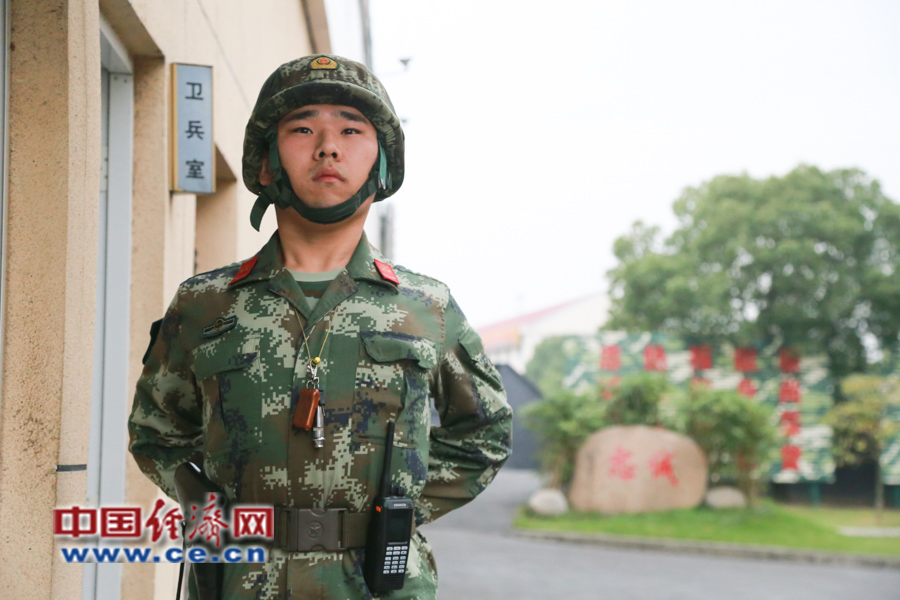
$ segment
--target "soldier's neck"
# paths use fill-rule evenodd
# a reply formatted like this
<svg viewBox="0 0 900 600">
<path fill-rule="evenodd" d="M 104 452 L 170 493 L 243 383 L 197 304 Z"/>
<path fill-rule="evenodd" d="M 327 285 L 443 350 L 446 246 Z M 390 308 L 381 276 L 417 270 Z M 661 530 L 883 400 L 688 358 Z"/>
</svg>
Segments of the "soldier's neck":
<svg viewBox="0 0 900 600">
<path fill-rule="evenodd" d="M 276 209 L 276 214 L 285 267 L 291 270 L 308 273 L 318 273 L 343 268 L 348 264 L 361 238 L 370 203 L 366 202 L 354 215 L 342 222 L 326 225 L 309 222 L 292 209 Z"/>
</svg>

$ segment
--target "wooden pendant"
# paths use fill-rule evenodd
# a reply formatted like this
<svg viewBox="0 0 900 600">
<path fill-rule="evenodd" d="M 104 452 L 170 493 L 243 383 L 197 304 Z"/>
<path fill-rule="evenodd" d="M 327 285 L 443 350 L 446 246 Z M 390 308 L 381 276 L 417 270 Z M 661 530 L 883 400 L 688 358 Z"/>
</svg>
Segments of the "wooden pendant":
<svg viewBox="0 0 900 600">
<path fill-rule="evenodd" d="M 309 431 L 311 430 L 315 422 L 316 411 L 319 406 L 320 396 L 320 389 L 304 388 L 300 390 L 298 400 L 293 418 L 293 425 L 298 428 Z"/>
</svg>

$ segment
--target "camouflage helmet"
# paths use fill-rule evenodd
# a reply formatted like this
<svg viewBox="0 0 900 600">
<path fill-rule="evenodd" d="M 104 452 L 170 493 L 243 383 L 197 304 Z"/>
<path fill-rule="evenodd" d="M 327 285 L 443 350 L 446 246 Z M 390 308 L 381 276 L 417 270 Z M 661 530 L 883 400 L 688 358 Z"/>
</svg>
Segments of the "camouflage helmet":
<svg viewBox="0 0 900 600">
<path fill-rule="evenodd" d="M 375 202 L 393 194 L 402 185 L 404 174 L 404 136 L 400 122 L 387 93 L 380 81 L 362 64 L 342 57 L 321 54 L 300 58 L 282 65 L 276 69 L 263 85 L 245 131 L 242 167 L 243 180 L 247 188 L 255 194 L 260 194 L 265 190 L 259 179 L 263 156 L 269 156 L 272 137 L 281 118 L 293 110 L 309 104 L 334 104 L 351 106 L 358 109 L 372 124 L 378 133 L 379 141 L 386 160 L 386 181 L 377 187 Z"/>
</svg>

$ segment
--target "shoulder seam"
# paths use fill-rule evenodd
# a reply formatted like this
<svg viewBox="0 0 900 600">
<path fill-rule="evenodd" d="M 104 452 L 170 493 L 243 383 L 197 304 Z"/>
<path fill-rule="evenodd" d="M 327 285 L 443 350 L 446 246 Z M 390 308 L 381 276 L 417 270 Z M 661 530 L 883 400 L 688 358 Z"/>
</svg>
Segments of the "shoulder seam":
<svg viewBox="0 0 900 600">
<path fill-rule="evenodd" d="M 407 273 L 432 281 L 441 285 L 449 289 L 449 286 L 445 283 L 433 277 L 420 273 L 399 265 L 393 265 L 394 269 Z"/>
<path fill-rule="evenodd" d="M 227 275 L 230 270 L 239 269 L 243 262 L 236 262 L 214 269 L 193 275 L 179 284 L 179 288 L 185 288 L 195 283 L 197 279 L 206 276 L 218 276 Z"/>
</svg>

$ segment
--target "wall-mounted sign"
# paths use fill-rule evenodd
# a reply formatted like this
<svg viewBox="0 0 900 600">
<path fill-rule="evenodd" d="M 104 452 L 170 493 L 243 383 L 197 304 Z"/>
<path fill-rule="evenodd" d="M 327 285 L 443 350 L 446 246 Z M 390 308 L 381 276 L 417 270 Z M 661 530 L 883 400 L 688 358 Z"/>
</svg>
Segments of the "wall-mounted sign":
<svg viewBox="0 0 900 600">
<path fill-rule="evenodd" d="M 171 191 L 207 194 L 215 192 L 215 155 L 213 131 L 213 82 L 212 66 L 171 64 L 171 145 L 170 154 L 172 159 L 170 186 Z"/>
</svg>

